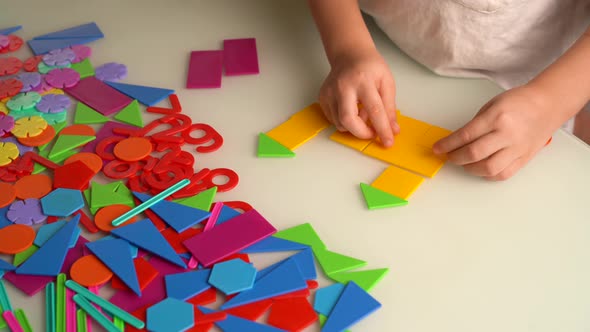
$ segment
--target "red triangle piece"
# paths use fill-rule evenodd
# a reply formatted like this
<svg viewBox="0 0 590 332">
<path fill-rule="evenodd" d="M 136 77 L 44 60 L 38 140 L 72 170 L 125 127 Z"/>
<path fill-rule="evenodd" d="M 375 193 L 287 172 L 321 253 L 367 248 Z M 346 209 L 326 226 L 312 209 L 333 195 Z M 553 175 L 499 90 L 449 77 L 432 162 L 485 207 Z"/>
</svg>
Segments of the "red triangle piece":
<svg viewBox="0 0 590 332">
<path fill-rule="evenodd" d="M 257 320 L 271 307 L 273 302 L 271 299 L 268 299 L 233 308 L 226 310 L 228 314 L 253 321 Z"/>
<path fill-rule="evenodd" d="M 306 298 L 293 298 L 291 299 L 285 299 L 274 302 L 271 309 L 268 319 L 268 324 L 278 328 L 290 331 L 300 331 L 315 323 L 318 319 L 318 315 Z"/>
</svg>

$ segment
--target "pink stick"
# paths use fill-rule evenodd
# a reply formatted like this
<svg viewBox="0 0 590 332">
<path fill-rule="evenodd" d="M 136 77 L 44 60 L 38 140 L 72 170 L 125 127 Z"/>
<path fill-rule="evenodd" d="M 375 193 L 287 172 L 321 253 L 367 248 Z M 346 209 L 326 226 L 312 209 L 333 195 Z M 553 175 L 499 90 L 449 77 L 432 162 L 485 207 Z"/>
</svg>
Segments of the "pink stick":
<svg viewBox="0 0 590 332">
<path fill-rule="evenodd" d="M 193 257 L 192 256 L 188 263 L 188 267 L 191 269 L 195 269 L 198 266 L 199 262 Z"/>
<path fill-rule="evenodd" d="M 5 311 L 2 315 L 8 326 L 12 332 L 24 332 L 18 321 L 14 315 L 12 311 Z"/>
<path fill-rule="evenodd" d="M 210 216 L 207 223 L 204 228 L 204 231 L 207 231 L 214 227 L 216 223 L 221 211 L 223 206 L 223 202 L 219 202 L 215 203 Z"/>
<path fill-rule="evenodd" d="M 77 320 L 76 305 L 73 300 L 74 292 L 69 289 L 66 289 L 66 332 L 77 332 Z"/>
</svg>

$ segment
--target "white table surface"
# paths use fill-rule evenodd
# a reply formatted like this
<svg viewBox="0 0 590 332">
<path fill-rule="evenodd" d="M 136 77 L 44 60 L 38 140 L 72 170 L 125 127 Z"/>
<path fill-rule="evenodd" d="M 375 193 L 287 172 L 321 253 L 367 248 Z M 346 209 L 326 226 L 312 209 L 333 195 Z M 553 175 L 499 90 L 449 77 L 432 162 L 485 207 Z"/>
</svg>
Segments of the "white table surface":
<svg viewBox="0 0 590 332">
<path fill-rule="evenodd" d="M 59 0 L 49 1 L 0 1 L 0 27 L 23 24 L 19 36 L 27 38 L 92 21 L 97 22 L 107 37 L 92 44 L 94 66 L 113 61 L 128 65 L 128 82 L 176 89 L 185 112 L 200 122 L 209 123 L 221 132 L 227 142 L 219 152 L 198 157 L 198 167 L 231 167 L 242 177 L 237 189 L 218 196 L 223 200 L 244 200 L 251 203 L 279 229 L 310 221 L 331 250 L 367 260 L 369 268 L 389 267 L 392 271 L 372 292 L 384 307 L 352 330 L 357 331 L 457 332 L 588 331 L 590 327 L 590 225 L 588 198 L 590 151 L 583 143 L 563 132 L 556 133 L 552 144 L 512 180 L 494 184 L 465 174 L 461 169 L 447 164 L 434 179 L 426 181 L 403 208 L 367 211 L 357 184 L 374 180 L 387 165 L 330 141 L 327 131 L 299 149 L 293 160 L 256 159 L 257 133 L 271 129 L 314 100 L 321 83 L 329 68 L 318 36 L 304 1 L 175 1 L 115 0 L 89 1 Z M 480 106 L 501 90 L 490 82 L 437 77 L 401 53 L 375 26 L 371 26 L 376 42 L 390 65 L 397 80 L 399 108 L 407 115 L 454 130 L 470 119 Z M 220 49 L 224 38 L 257 37 L 261 71 L 260 76 L 224 77 L 221 90 L 185 90 L 184 86 L 190 50 Z M 36 332 L 44 329 L 43 294 L 28 299 L 10 286 L 9 291 L 15 306 L 27 310 Z M 255 257 L 258 267 L 270 263 L 269 258 Z"/>
</svg>

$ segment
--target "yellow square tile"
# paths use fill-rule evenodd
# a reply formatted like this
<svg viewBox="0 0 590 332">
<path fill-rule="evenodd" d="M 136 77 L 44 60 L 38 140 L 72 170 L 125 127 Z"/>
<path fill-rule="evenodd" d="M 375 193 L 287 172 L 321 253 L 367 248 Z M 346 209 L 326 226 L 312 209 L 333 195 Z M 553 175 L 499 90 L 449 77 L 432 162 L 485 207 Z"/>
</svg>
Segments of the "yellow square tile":
<svg viewBox="0 0 590 332">
<path fill-rule="evenodd" d="M 433 177 L 440 169 L 444 164 L 445 160 L 435 155 L 431 150 L 415 144 L 410 141 L 398 138 L 392 147 L 387 149 L 375 142 L 371 143 L 363 152 L 364 154 L 403 168 L 428 177 Z"/>
<path fill-rule="evenodd" d="M 324 129 L 328 127 L 330 124 L 324 117 L 318 104 L 314 104 L 293 115 L 290 119 L 266 133 L 267 135 L 291 150 L 294 150 L 315 136 Z"/>
<path fill-rule="evenodd" d="M 366 140 L 360 139 L 356 137 L 348 132 L 341 132 L 337 130 L 330 137 L 330 139 L 358 151 L 363 151 L 373 140 Z"/>
<path fill-rule="evenodd" d="M 402 135 L 416 139 L 419 137 L 423 136 L 432 125 L 422 121 L 406 116 L 400 114 L 397 117 L 397 121 L 400 127 L 400 135 Z"/>
<path fill-rule="evenodd" d="M 389 166 L 371 185 L 371 186 L 398 197 L 407 200 L 417 188 L 421 185 L 425 178 L 402 169 L 395 166 Z"/>
<path fill-rule="evenodd" d="M 453 132 L 447 129 L 435 126 L 431 126 L 422 136 L 418 138 L 418 145 L 422 146 L 426 148 L 431 149 L 434 144 L 441 139 L 451 134 Z"/>
</svg>

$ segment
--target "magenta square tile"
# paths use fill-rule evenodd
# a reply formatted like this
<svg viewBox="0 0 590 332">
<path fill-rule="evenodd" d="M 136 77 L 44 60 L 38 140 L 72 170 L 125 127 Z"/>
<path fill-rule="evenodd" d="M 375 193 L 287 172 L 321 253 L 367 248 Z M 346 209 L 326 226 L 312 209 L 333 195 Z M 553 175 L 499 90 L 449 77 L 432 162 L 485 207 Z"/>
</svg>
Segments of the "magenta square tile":
<svg viewBox="0 0 590 332">
<path fill-rule="evenodd" d="M 224 40 L 224 48 L 223 52 L 224 58 L 225 76 L 250 75 L 259 74 L 259 64 L 256 43 L 256 38 L 245 38 L 243 39 L 234 39 Z"/>
<path fill-rule="evenodd" d="M 191 52 L 188 71 L 186 87 L 190 89 L 205 88 L 220 88 L 221 84 L 223 67 L 223 51 L 217 50 L 213 50 L 209 51 L 195 51 Z"/>
</svg>

